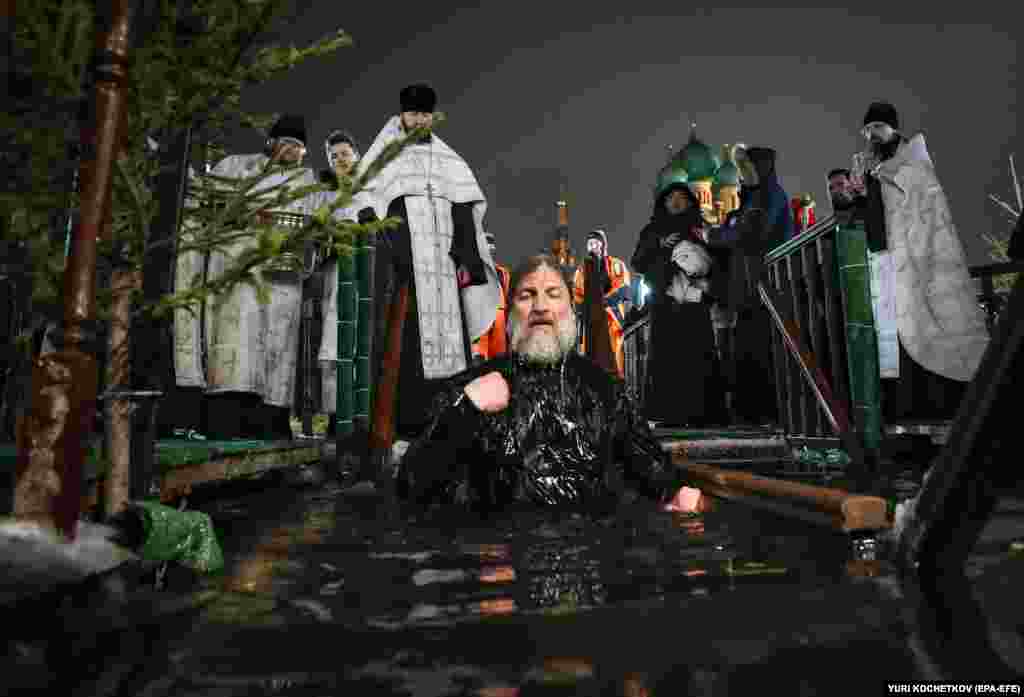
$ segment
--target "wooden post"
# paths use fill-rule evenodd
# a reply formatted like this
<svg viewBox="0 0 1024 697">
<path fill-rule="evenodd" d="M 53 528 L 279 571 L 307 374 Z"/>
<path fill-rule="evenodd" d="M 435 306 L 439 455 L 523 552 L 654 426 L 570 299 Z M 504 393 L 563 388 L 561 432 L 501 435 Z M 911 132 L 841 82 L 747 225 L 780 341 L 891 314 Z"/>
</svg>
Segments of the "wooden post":
<svg viewBox="0 0 1024 697">
<path fill-rule="evenodd" d="M 389 454 L 394 441 L 398 382 L 400 371 L 402 340 L 406 319 L 409 311 L 410 287 L 414 279 L 399 279 L 397 291 L 389 306 L 386 343 L 384 347 L 369 429 L 367 448 L 362 461 L 359 478 L 364 481 L 376 482 L 382 471 L 382 466 Z"/>
<path fill-rule="evenodd" d="M 97 241 L 110 207 L 111 182 L 126 110 L 131 30 L 136 4 L 133 0 L 110 0 L 99 9 L 104 22 L 97 34 L 94 103 L 89 122 L 84 124 L 82 142 L 80 223 L 73 232 L 64 279 L 64 314 L 60 350 L 37 359 L 33 366 L 33 392 L 28 414 L 19 427 L 17 478 L 14 507 L 14 515 L 54 523 L 69 538 L 74 539 L 81 507 L 82 470 L 85 439 L 91 431 L 97 388 L 97 364 L 95 356 L 95 292 Z"/>
<path fill-rule="evenodd" d="M 132 420 L 133 403 L 130 391 L 131 367 L 131 334 L 130 330 L 133 292 L 141 286 L 141 272 L 134 269 L 122 267 L 114 269 L 111 282 L 113 300 L 108 340 L 108 358 L 106 374 L 107 393 L 105 403 L 107 413 L 106 424 L 106 450 L 109 466 L 104 485 L 104 516 L 109 519 L 123 511 L 131 498 L 132 486 L 132 464 L 131 460 L 133 435 Z"/>
</svg>

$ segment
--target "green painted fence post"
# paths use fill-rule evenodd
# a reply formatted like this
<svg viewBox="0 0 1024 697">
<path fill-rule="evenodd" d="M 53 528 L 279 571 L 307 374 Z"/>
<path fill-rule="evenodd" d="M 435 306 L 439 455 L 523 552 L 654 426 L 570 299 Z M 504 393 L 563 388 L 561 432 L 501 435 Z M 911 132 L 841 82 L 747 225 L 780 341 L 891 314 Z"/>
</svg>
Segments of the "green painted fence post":
<svg viewBox="0 0 1024 697">
<path fill-rule="evenodd" d="M 355 258 L 355 272 L 358 300 L 355 375 L 355 401 L 354 416 L 368 431 L 368 427 L 372 406 L 372 387 L 371 364 L 374 322 L 373 311 L 373 293 L 374 283 L 373 272 L 375 261 L 375 238 L 372 233 L 360 232 L 357 236 Z"/>
<path fill-rule="evenodd" d="M 866 235 L 863 225 L 839 226 L 835 248 L 837 281 L 841 291 L 846 325 L 845 329 L 848 373 L 854 423 L 863 441 L 866 453 L 877 457 L 881 452 L 883 425 L 881 406 L 881 383 L 878 354 L 877 337 L 872 307 L 870 271 Z"/>
<path fill-rule="evenodd" d="M 354 362 L 356 323 L 356 295 L 354 263 L 352 254 L 340 254 L 337 260 L 338 268 L 337 312 L 338 316 L 336 396 L 336 436 L 339 440 L 353 433 L 354 389 Z"/>
</svg>

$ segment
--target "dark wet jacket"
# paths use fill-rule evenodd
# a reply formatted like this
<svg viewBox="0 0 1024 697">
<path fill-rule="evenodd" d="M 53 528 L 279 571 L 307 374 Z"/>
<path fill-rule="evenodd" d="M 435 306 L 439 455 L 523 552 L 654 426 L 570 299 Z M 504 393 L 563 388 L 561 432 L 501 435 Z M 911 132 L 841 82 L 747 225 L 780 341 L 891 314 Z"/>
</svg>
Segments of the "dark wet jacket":
<svg viewBox="0 0 1024 697">
<path fill-rule="evenodd" d="M 658 501 L 670 494 L 675 478 L 671 463 L 625 390 L 625 385 L 585 358 L 573 352 L 563 362 L 552 366 L 530 365 L 512 354 L 495 358 L 452 377 L 434 402 L 426 433 L 411 445 L 401 465 L 397 483 L 399 496 L 423 502 L 456 502 L 459 486 L 466 483 L 472 501 L 492 506 L 515 501 L 544 505 L 577 504 L 617 495 L 625 484 Z M 492 414 L 479 411 L 462 390 L 471 380 L 496 370 L 502 374 L 510 386 L 510 404 L 504 411 Z"/>
</svg>

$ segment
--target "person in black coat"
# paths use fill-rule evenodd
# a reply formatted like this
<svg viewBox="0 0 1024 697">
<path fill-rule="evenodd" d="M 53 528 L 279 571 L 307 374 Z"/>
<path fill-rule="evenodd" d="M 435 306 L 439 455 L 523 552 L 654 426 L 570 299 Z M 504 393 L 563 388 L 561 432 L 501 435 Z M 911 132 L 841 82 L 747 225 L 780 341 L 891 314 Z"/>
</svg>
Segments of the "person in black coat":
<svg viewBox="0 0 1024 697">
<path fill-rule="evenodd" d="M 674 183 L 656 194 L 652 218 L 640 234 L 638 244 L 631 261 L 632 268 L 643 274 L 651 289 L 651 339 L 648 361 L 645 413 L 648 419 L 666 425 L 698 427 L 725 423 L 724 387 L 710 312 L 714 297 L 710 282 L 712 263 L 706 244 L 700 234 L 704 224 L 698 199 L 686 184 Z"/>
</svg>

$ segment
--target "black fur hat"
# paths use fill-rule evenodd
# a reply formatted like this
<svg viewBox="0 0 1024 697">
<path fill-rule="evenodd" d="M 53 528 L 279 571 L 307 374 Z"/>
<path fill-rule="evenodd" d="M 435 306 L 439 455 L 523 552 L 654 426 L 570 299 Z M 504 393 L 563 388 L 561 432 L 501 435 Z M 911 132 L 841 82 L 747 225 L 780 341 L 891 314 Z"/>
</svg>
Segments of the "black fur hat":
<svg viewBox="0 0 1024 697">
<path fill-rule="evenodd" d="M 864 117 L 864 127 L 870 123 L 878 122 L 887 124 L 895 130 L 899 130 L 899 121 L 898 114 L 894 106 L 886 102 L 874 102 L 869 107 Z"/>
<path fill-rule="evenodd" d="M 307 141 L 307 134 L 305 120 L 301 115 L 291 114 L 283 114 L 272 128 L 269 134 L 269 139 L 274 139 L 286 137 L 295 138 L 305 145 Z"/>
<path fill-rule="evenodd" d="M 427 84 L 423 83 L 416 83 L 403 88 L 400 93 L 400 104 L 402 112 L 414 112 L 433 113 L 437 103 L 437 95 L 433 88 Z"/>
</svg>

